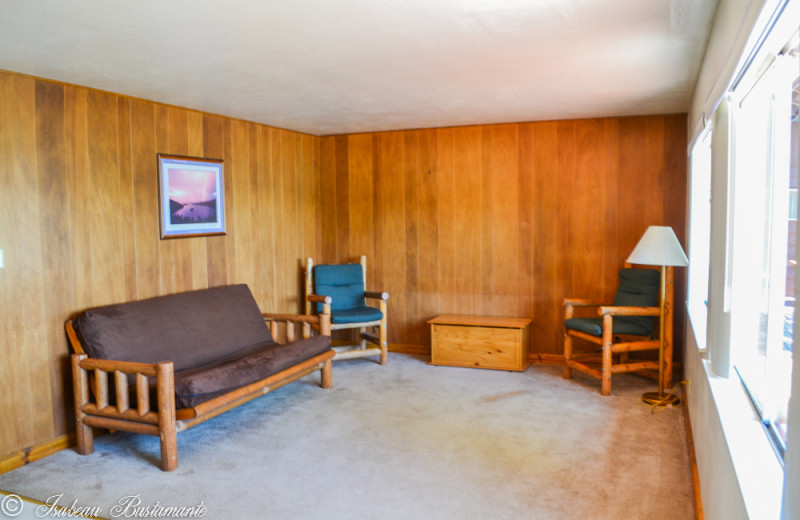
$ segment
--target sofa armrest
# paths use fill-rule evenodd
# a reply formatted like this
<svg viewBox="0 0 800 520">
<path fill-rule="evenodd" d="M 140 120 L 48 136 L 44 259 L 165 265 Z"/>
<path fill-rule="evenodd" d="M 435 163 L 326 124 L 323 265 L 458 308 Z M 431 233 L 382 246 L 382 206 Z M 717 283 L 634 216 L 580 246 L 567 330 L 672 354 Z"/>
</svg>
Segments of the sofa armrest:
<svg viewBox="0 0 800 520">
<path fill-rule="evenodd" d="M 330 304 L 332 302 L 332 298 L 330 296 L 326 296 L 315 294 L 310 294 L 306 297 L 309 302 L 324 303 Z"/>
<path fill-rule="evenodd" d="M 660 307 L 640 307 L 618 306 L 600 306 L 598 310 L 598 315 L 625 316 L 660 316 Z"/>
<path fill-rule="evenodd" d="M 377 299 L 385 301 L 388 300 L 389 296 L 388 292 L 366 291 L 365 294 L 365 298 L 373 299 Z"/>
<path fill-rule="evenodd" d="M 277 337 L 279 324 L 284 323 L 286 334 L 286 338 L 288 342 L 294 341 L 297 337 L 295 329 L 297 325 L 301 326 L 301 338 L 310 338 L 312 328 L 318 330 L 319 334 L 330 336 L 331 332 L 330 327 L 330 313 L 328 308 L 328 312 L 317 315 L 284 314 L 276 313 L 262 313 L 262 315 L 269 324 L 273 338 Z M 323 297 L 329 300 L 331 297 Z"/>
<path fill-rule="evenodd" d="M 93 452 L 93 438 L 92 427 L 116 429 L 160 436 L 162 445 L 162 469 L 169 471 L 177 467 L 176 420 L 174 380 L 174 369 L 172 361 L 164 361 L 153 364 L 90 358 L 84 353 L 72 355 L 73 390 L 78 431 L 78 450 L 82 455 Z M 156 378 L 157 409 L 153 411 L 150 401 L 149 378 Z M 128 376 L 134 376 L 136 400 L 135 408 L 131 408 Z M 114 403 L 110 402 L 108 378 L 113 373 L 114 384 Z M 91 393 L 89 384 L 90 372 L 92 377 Z"/>
<path fill-rule="evenodd" d="M 614 303 L 609 300 L 603 300 L 579 298 L 563 298 L 562 303 L 565 309 L 565 319 L 569 319 L 573 318 L 576 306 L 582 308 L 597 307 Z"/>
<path fill-rule="evenodd" d="M 322 303 L 323 307 L 321 314 L 326 314 L 329 318 L 331 313 L 331 309 L 332 297 L 315 294 L 310 294 L 306 296 L 309 303 Z"/>
</svg>

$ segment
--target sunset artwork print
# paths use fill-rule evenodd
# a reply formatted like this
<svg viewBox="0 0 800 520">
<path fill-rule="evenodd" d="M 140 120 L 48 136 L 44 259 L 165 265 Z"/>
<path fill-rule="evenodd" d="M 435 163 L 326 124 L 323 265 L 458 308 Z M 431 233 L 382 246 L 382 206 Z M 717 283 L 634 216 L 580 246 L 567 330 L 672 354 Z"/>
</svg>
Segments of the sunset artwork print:
<svg viewBox="0 0 800 520">
<path fill-rule="evenodd" d="M 223 166 L 221 160 L 195 158 L 158 154 L 159 176 L 161 239 L 182 237 L 225 234 L 225 227 L 223 189 Z"/>
</svg>

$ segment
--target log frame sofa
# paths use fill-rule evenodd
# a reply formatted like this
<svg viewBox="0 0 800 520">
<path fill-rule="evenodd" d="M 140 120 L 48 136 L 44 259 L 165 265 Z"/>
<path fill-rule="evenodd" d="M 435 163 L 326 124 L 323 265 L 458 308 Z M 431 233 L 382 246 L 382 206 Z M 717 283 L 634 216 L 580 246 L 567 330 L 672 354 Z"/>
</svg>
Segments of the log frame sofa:
<svg viewBox="0 0 800 520">
<path fill-rule="evenodd" d="M 101 307 L 80 313 L 65 323 L 66 334 L 74 353 L 71 358 L 77 433 L 77 452 L 86 455 L 94 452 L 93 427 L 159 436 L 161 446 L 161 470 L 170 471 L 177 469 L 177 433 L 194 426 L 318 370 L 321 374 L 321 388 L 332 387 L 331 360 L 336 353 L 330 348 L 330 323 L 328 315 L 301 315 L 261 313 L 246 284 L 194 291 L 123 304 Z M 105 327 L 111 320 L 114 333 L 129 331 L 136 334 L 138 324 L 135 318 L 124 324 L 125 316 L 135 315 L 144 304 L 162 304 L 157 310 L 163 314 L 167 308 L 163 321 L 171 320 L 169 303 L 178 302 L 184 304 L 197 294 L 201 298 L 211 294 L 229 296 L 218 301 L 243 300 L 244 314 L 240 308 L 228 309 L 227 315 L 239 320 L 239 315 L 246 314 L 250 322 L 242 327 L 253 327 L 257 335 L 264 334 L 254 322 L 256 311 L 266 332 L 264 345 L 241 349 L 211 366 L 224 375 L 233 371 L 228 367 L 244 360 L 247 364 L 238 371 L 249 372 L 251 379 L 254 368 L 263 372 L 274 365 L 280 368 L 262 378 L 221 391 L 211 392 L 197 399 L 190 395 L 186 404 L 176 403 L 176 363 L 167 352 L 163 352 L 164 361 L 143 362 L 136 358 L 153 357 L 153 352 L 131 353 L 131 360 L 90 357 L 91 343 L 82 334 L 82 329 L 92 329 L 85 324 L 85 317 L 93 311 L 106 312 L 101 318 Z M 214 316 L 204 315 L 202 306 L 195 309 L 194 321 L 210 319 L 209 327 L 218 327 Z M 170 327 L 170 334 L 179 334 L 186 329 L 186 324 L 161 324 Z M 272 336 L 277 334 L 280 322 L 284 328 L 285 344 L 276 343 Z M 202 372 L 204 367 L 200 366 L 177 372 L 189 374 L 188 379 Z M 201 331 L 186 331 L 188 342 Z M 222 385 L 216 372 L 211 384 Z M 102 330 L 101 339 L 107 340 L 113 337 Z M 301 338 L 296 339 L 295 327 L 301 328 Z M 318 338 L 312 338 L 312 330 L 316 330 Z M 242 333 L 237 330 L 232 335 L 239 337 Z M 142 334 L 144 342 L 148 340 L 148 334 Z M 109 388 L 109 376 L 114 376 Z"/>
</svg>

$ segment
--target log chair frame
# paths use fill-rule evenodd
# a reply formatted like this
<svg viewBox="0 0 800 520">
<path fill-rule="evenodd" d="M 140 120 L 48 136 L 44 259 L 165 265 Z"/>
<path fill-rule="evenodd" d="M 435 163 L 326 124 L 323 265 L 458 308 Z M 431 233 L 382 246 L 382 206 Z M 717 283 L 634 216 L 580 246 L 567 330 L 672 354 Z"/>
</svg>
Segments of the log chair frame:
<svg viewBox="0 0 800 520">
<path fill-rule="evenodd" d="M 359 333 L 358 339 L 359 343 L 355 345 L 338 345 L 333 348 L 336 352 L 335 360 L 365 357 L 376 355 L 380 355 L 380 365 L 386 365 L 388 356 L 387 303 L 389 296 L 388 292 L 367 291 L 367 274 L 366 255 L 361 255 L 359 261 L 362 267 L 365 299 L 378 301 L 378 308 L 382 314 L 382 319 L 368 322 L 341 324 L 331 324 L 331 330 L 358 329 Z M 305 301 L 305 313 L 308 315 L 312 314 L 312 303 L 323 303 L 323 309 L 320 315 L 326 314 L 330 317 L 332 299 L 328 296 L 319 295 L 314 293 L 313 275 L 313 258 L 307 258 L 304 272 L 306 296 Z M 378 327 L 379 332 L 377 337 L 366 332 L 368 327 Z"/>
<path fill-rule="evenodd" d="M 331 358 L 335 355 L 333 351 L 325 352 L 266 378 L 189 408 L 176 409 L 174 385 L 174 369 L 172 361 L 164 361 L 154 364 L 89 358 L 83 349 L 70 319 L 65 324 L 66 334 L 75 353 L 71 355 L 77 434 L 77 451 L 84 456 L 94 452 L 94 438 L 93 427 L 159 436 L 161 444 L 161 470 L 170 471 L 177 469 L 177 433 L 183 431 L 318 370 L 321 372 L 321 388 L 332 388 Z M 329 316 L 293 315 L 263 313 L 264 318 L 275 333 L 278 321 L 286 324 L 286 335 L 289 342 L 295 338 L 295 326 L 301 325 L 303 338 L 310 338 L 313 328 L 323 335 L 330 335 Z M 157 410 L 151 408 L 149 378 L 156 378 Z M 136 406 L 131 407 L 128 376 L 135 376 Z M 112 373 L 113 378 L 115 402 L 109 402 L 108 379 Z"/>
<path fill-rule="evenodd" d="M 642 336 L 612 335 L 612 325 L 614 316 L 647 316 L 660 317 L 659 330 L 663 338 L 663 378 L 660 382 L 660 388 L 669 388 L 672 379 L 673 363 L 673 311 L 674 289 L 674 267 L 667 266 L 661 270 L 661 304 L 664 314 L 661 307 L 628 307 L 614 306 L 613 301 L 567 298 L 562 301 L 565 308 L 565 320 L 572 318 L 576 308 L 597 308 L 597 314 L 603 318 L 603 336 L 599 337 L 564 327 L 564 365 L 563 378 L 570 379 L 573 368 L 601 380 L 601 395 L 610 396 L 612 376 L 617 373 L 638 372 L 658 380 L 659 361 L 644 361 L 628 362 L 628 353 L 649 350 L 660 350 L 659 337 L 646 339 Z M 598 370 L 598 351 L 583 351 L 575 352 L 573 348 L 573 338 L 578 338 L 601 346 Z M 626 263 L 625 268 L 631 268 L 632 264 Z M 620 361 L 613 361 L 616 355 Z"/>
</svg>

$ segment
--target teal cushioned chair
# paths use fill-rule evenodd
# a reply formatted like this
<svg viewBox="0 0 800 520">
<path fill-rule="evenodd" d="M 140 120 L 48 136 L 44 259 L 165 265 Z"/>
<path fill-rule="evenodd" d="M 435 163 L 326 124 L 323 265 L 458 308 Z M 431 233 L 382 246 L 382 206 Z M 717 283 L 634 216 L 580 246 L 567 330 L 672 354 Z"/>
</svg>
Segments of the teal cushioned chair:
<svg viewBox="0 0 800 520">
<path fill-rule="evenodd" d="M 565 311 L 564 334 L 565 378 L 570 378 L 574 368 L 602 380 L 601 394 L 609 396 L 611 389 L 611 376 L 616 373 L 658 369 L 658 361 L 641 360 L 629 361 L 629 352 L 659 350 L 659 340 L 654 328 L 656 322 L 653 318 L 661 315 L 661 272 L 651 269 L 637 269 L 626 267 L 619 271 L 620 284 L 613 302 L 606 302 L 569 298 L 564 300 Z M 574 351 L 573 346 L 574 337 L 595 345 L 600 345 L 599 360 L 597 349 Z M 665 271 L 669 290 L 665 291 L 666 305 L 671 310 L 672 288 L 672 267 Z M 574 317 L 575 308 L 596 308 L 598 317 Z M 671 345 L 667 362 L 669 369 L 664 371 L 671 379 Z M 671 333 L 665 341 L 671 343 Z"/>
<path fill-rule="evenodd" d="M 337 352 L 335 359 L 339 359 L 379 355 L 381 364 L 385 364 L 387 359 L 387 311 L 386 304 L 388 293 L 366 291 L 366 257 L 362 256 L 359 263 L 314 265 L 313 260 L 308 258 L 306 268 L 306 300 L 307 312 L 329 313 L 331 323 L 331 330 L 352 329 L 359 329 L 359 343 L 355 345 L 340 345 L 333 347 Z M 366 300 L 374 300 L 378 302 L 378 307 L 368 306 Z M 367 333 L 368 328 L 373 331 L 378 328 L 378 335 Z"/>
</svg>

